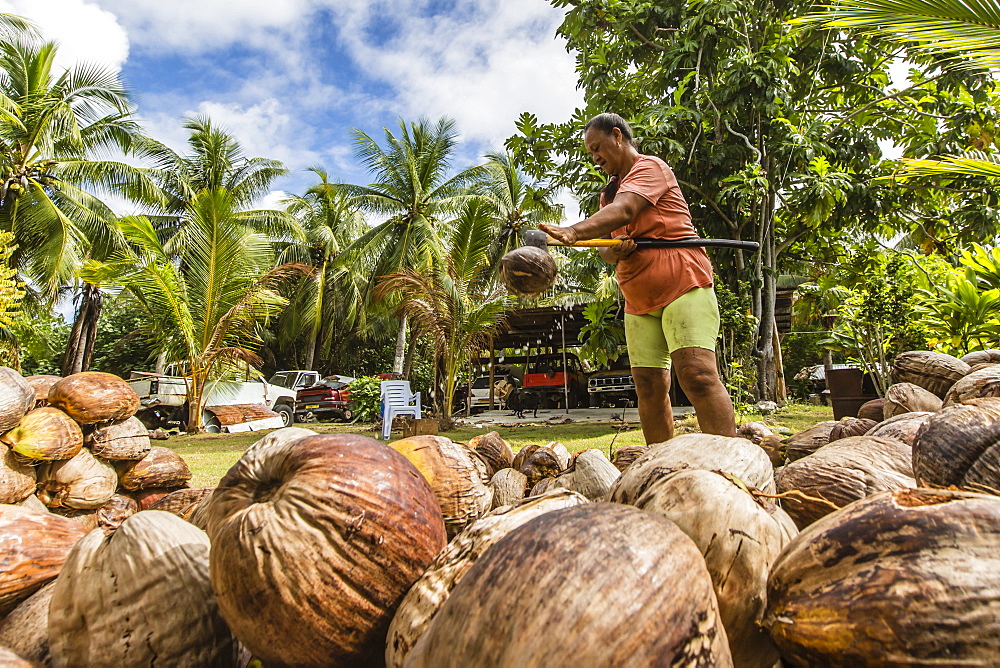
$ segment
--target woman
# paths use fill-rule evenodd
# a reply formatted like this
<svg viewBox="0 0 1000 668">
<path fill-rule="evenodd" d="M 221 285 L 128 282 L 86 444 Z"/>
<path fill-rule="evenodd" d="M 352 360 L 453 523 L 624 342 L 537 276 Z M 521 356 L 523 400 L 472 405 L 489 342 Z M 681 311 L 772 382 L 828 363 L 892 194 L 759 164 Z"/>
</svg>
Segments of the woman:
<svg viewBox="0 0 1000 668">
<path fill-rule="evenodd" d="M 677 239 L 697 237 L 688 208 L 672 170 L 660 159 L 638 153 L 629 124 L 618 114 L 605 113 L 592 118 L 584 128 L 584 144 L 593 161 L 612 177 L 601 196 L 601 209 L 592 216 L 570 227 L 556 227 L 542 224 L 538 227 L 563 243 L 603 237 L 625 238 L 621 244 L 600 250 L 603 260 L 615 265 L 617 278 L 625 298 L 625 336 L 638 398 L 638 410 L 646 444 L 663 442 L 673 436 L 673 418 L 669 396 L 671 363 L 675 369 L 680 385 L 695 409 L 702 432 L 735 437 L 735 419 L 732 401 L 718 374 L 715 349 L 719 328 L 719 311 L 713 288 L 712 266 L 703 248 L 666 248 L 637 250 L 633 237 Z"/>
</svg>

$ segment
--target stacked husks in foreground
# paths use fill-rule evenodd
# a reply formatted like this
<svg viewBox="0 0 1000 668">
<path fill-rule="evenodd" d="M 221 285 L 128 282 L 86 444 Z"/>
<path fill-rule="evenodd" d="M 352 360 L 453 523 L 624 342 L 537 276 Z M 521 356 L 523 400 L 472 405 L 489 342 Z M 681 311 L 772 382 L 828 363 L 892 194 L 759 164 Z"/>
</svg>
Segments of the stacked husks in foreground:
<svg viewBox="0 0 1000 668">
<path fill-rule="evenodd" d="M 250 447 L 213 490 L 189 489 L 166 449 L 151 448 L 127 424 L 128 412 L 100 412 L 59 385 L 68 379 L 29 382 L 1 369 L 0 418 L 8 450 L 1 469 L 0 544 L 7 567 L 0 572 L 0 649 L 42 665 L 245 665 L 252 655 L 266 666 L 620 666 L 643 665 L 748 666 L 997 665 L 1000 638 L 1000 365 L 918 351 L 897 357 L 895 386 L 859 418 L 827 421 L 785 439 L 758 422 L 741 428 L 742 439 L 690 433 L 653 446 L 622 448 L 610 461 L 599 449 L 570 453 L 560 442 L 528 445 L 516 453 L 497 431 L 458 444 L 443 436 L 416 436 L 388 444 L 349 434 L 321 435 L 299 428 L 275 430 Z"/>
</svg>

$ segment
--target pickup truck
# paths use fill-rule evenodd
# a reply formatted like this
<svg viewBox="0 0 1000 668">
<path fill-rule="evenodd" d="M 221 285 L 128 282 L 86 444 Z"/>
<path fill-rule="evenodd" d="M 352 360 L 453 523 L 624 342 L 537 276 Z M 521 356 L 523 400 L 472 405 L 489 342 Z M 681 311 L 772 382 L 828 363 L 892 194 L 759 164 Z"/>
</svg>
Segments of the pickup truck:
<svg viewBox="0 0 1000 668">
<path fill-rule="evenodd" d="M 295 391 L 287 388 L 265 382 L 261 380 L 243 382 L 226 380 L 211 381 L 207 384 L 205 406 L 202 420 L 206 430 L 211 433 L 259 430 L 291 426 L 295 412 Z M 140 409 L 136 415 L 150 429 L 158 428 L 183 427 L 187 420 L 188 410 L 185 381 L 183 377 L 133 371 L 127 382 L 140 398 Z"/>
<path fill-rule="evenodd" d="M 611 408 L 624 407 L 632 407 L 637 405 L 637 398 L 634 380 L 626 361 L 624 369 L 620 364 L 616 364 L 614 369 L 596 372 L 589 375 L 588 384 L 589 405 L 593 408 L 607 407 Z"/>
</svg>

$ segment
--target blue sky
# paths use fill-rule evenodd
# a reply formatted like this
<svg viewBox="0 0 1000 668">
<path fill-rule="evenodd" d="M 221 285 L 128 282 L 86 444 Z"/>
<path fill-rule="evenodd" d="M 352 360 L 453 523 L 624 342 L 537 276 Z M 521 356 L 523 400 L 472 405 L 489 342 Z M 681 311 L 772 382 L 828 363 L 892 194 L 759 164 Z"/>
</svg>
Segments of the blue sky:
<svg viewBox="0 0 1000 668">
<path fill-rule="evenodd" d="M 368 176 L 352 157 L 350 130 L 355 127 L 380 138 L 383 126 L 397 128 L 397 119 L 452 117 L 457 122 L 462 141 L 454 166 L 459 169 L 476 163 L 485 150 L 502 147 L 503 140 L 514 132 L 514 122 L 521 111 L 532 111 L 544 122 L 564 121 L 583 100 L 575 85 L 574 60 L 555 33 L 563 14 L 544 0 L 351 0 L 0 0 L 0 10 L 32 18 L 47 38 L 60 41 L 60 66 L 87 59 L 117 68 L 134 93 L 143 124 L 151 135 L 178 150 L 185 150 L 184 117 L 208 116 L 237 136 L 249 155 L 280 159 L 294 172 L 278 183 L 268 202 L 274 203 L 286 192 L 300 192 L 313 181 L 303 170 L 311 166 L 324 166 L 335 180 L 367 184 Z"/>
</svg>

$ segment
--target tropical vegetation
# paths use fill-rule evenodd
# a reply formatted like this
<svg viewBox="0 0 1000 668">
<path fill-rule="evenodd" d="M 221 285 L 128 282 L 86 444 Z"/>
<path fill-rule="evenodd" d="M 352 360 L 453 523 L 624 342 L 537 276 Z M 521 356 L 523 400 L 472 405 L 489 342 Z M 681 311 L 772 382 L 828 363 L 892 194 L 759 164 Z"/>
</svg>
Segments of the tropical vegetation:
<svg viewBox="0 0 1000 668">
<path fill-rule="evenodd" d="M 889 0 L 833 0 L 820 11 L 810 2 L 649 3 L 641 0 L 550 0 L 566 13 L 560 32 L 575 56 L 586 104 L 564 123 L 545 124 L 529 111 L 517 118 L 515 135 L 475 164 L 460 165 L 458 125 L 451 118 L 399 120 L 397 127 L 352 132 L 355 161 L 369 173 L 369 183 L 344 183 L 320 164 L 309 170 L 314 183 L 270 210 L 259 204 L 289 170 L 273 158 L 248 156 L 237 138 L 207 117 L 187 119 L 188 151 L 178 153 L 145 132 L 119 75 L 89 64 L 54 72 L 55 46 L 18 18 L 0 14 L 0 332 L 5 362 L 38 372 L 174 369 L 188 380 L 188 430 L 200 430 L 205 387 L 214 378 L 251 369 L 303 368 L 363 377 L 356 387 L 374 412 L 377 375 L 392 372 L 411 380 L 447 422 L 483 351 L 514 307 L 577 305 L 587 319 L 577 352 L 594 367 L 612 364 L 622 350 L 621 297 L 611 269 L 592 251 L 553 251 L 561 275 L 552 291 L 531 302 L 508 296 L 497 280 L 498 259 L 539 223 L 566 220 L 556 196 L 569 191 L 586 211 L 594 211 L 604 178 L 582 151 L 580 127 L 595 112 L 625 111 L 644 150 L 672 163 L 702 235 L 756 240 L 762 252 L 713 251 L 723 322 L 718 358 L 729 391 L 742 404 L 785 397 L 785 378 L 807 363 L 854 361 L 868 368 L 885 388 L 888 359 L 905 348 L 926 347 L 957 355 L 1000 345 L 1000 193 L 997 186 L 1000 103 L 996 0 L 965 3 Z M 794 333 L 778 332 L 777 294 L 795 288 Z M 109 199 L 129 201 L 141 215 L 117 216 Z M 75 316 L 67 323 L 53 312 L 72 298 Z M 900 61 L 909 69 L 906 82 L 892 79 Z"/>
</svg>

